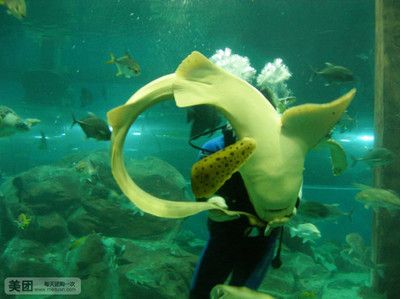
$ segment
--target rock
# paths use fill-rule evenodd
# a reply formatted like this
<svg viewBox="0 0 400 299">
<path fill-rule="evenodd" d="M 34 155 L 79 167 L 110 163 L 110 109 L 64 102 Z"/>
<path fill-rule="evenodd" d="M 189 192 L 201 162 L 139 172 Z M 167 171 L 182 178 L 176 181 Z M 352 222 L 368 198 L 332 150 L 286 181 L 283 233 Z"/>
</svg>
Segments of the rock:
<svg viewBox="0 0 400 299">
<path fill-rule="evenodd" d="M 48 214 L 35 217 L 35 221 L 29 228 L 29 232 L 30 236 L 41 242 L 46 243 L 54 243 L 59 241 L 63 239 L 67 236 L 67 224 L 63 217 L 61 217 L 57 212 L 53 212 Z"/>
<path fill-rule="evenodd" d="M 302 289 L 309 289 L 314 290 L 319 293 L 322 289 L 325 284 L 327 279 L 333 274 L 321 265 L 314 262 L 314 260 L 309 256 L 301 253 L 297 253 L 293 254 L 291 263 L 293 269 L 294 275 L 297 279 L 297 288 L 301 290 Z"/>
<path fill-rule="evenodd" d="M 126 243 L 125 253 L 118 259 L 121 266 L 118 267 L 120 290 L 120 294 L 121 298 L 128 298 L 130 294 L 135 294 L 136 298 L 147 299 L 157 298 L 166 299 L 186 299 L 188 295 L 190 281 L 194 268 L 196 258 L 192 255 L 188 254 L 183 257 L 178 257 L 171 255 L 168 244 L 160 242 L 150 245 L 153 250 L 149 250 L 149 245 L 141 244 L 137 243 Z M 154 271 L 154 265 L 157 265 L 157 271 Z"/>
<path fill-rule="evenodd" d="M 82 207 L 79 207 L 68 219 L 68 228 L 69 232 L 78 237 L 87 235 L 94 232 L 100 232 L 102 231 L 98 228 L 99 222 L 98 218 L 90 214 Z"/>
<path fill-rule="evenodd" d="M 369 273 L 341 273 L 329 280 L 324 289 L 322 299 L 337 298 L 359 298 L 358 294 L 360 286 L 366 285 L 369 281 L 370 277 Z"/>
<path fill-rule="evenodd" d="M 182 249 L 195 255 L 200 255 L 204 248 L 207 242 L 206 240 L 197 238 L 197 237 L 192 231 L 187 229 L 182 229 L 184 230 L 179 231 L 175 239 L 175 241 Z"/>
<path fill-rule="evenodd" d="M 37 214 L 45 214 L 52 211 L 67 212 L 72 208 L 78 204 L 84 193 L 81 187 L 79 176 L 76 172 L 70 169 L 51 166 L 40 166 L 32 169 L 14 178 L 12 182 L 16 191 L 16 194 L 19 200 L 24 202 Z"/>
<path fill-rule="evenodd" d="M 294 276 L 293 276 L 291 267 L 285 262 L 284 262 L 280 269 L 269 269 L 259 289 L 261 291 L 272 295 L 278 298 L 286 296 L 291 296 L 295 290 L 296 282 Z"/>
<path fill-rule="evenodd" d="M 362 262 L 358 261 L 358 262 L 353 258 L 344 252 L 340 252 L 342 253 L 336 257 L 335 262 L 339 270 L 339 271 L 347 273 L 358 272 L 366 272 L 370 269 L 368 267 L 362 264 Z"/>
<path fill-rule="evenodd" d="M 44 259 L 48 248 L 40 243 L 35 241 L 17 238 L 13 238 L 8 244 L 1 257 L 1 268 L 4 269 L 8 277 L 14 276 L 25 277 L 56 277 L 61 275 L 52 262 Z"/>
<path fill-rule="evenodd" d="M 328 275 L 329 275 L 329 271 L 325 269 L 320 265 L 315 263 L 313 259 L 309 256 L 301 253 L 291 254 L 291 258 L 290 262 L 293 266 L 294 274 L 297 277 L 303 277 L 311 278 L 323 275 L 323 276 Z"/>
<path fill-rule="evenodd" d="M 105 249 L 101 240 L 101 236 L 94 233 L 87 236 L 80 245 L 70 251 L 73 263 L 72 264 L 76 265 L 75 274 L 79 276 L 79 277 L 87 275 L 90 272 L 86 271 L 92 266 L 104 260 L 105 254 Z"/>
<path fill-rule="evenodd" d="M 137 184 L 145 191 L 153 195 L 164 199 L 177 200 L 186 200 L 185 192 L 186 184 L 182 175 L 172 166 L 166 162 L 155 157 L 147 157 L 142 160 L 130 160 L 127 164 L 127 170 Z"/>
<path fill-rule="evenodd" d="M 283 250 L 281 254 L 281 258 L 283 263 L 281 267 L 276 269 L 270 267 L 259 289 L 259 290 L 277 297 L 291 296 L 295 290 L 296 284 L 297 282 L 295 277 L 293 274 L 293 263 L 291 257 L 293 253 Z"/>
<path fill-rule="evenodd" d="M 159 239 L 170 232 L 178 226 L 182 220 L 176 219 L 167 219 L 153 216 L 148 214 L 144 214 L 140 211 L 124 197 L 118 200 L 106 199 L 85 200 L 81 202 L 86 212 L 69 219 L 69 227 L 77 229 L 79 227 L 83 228 L 85 223 L 89 223 L 93 231 L 109 236 L 129 238 L 134 238 Z M 87 227 L 82 230 L 87 232 Z"/>
</svg>

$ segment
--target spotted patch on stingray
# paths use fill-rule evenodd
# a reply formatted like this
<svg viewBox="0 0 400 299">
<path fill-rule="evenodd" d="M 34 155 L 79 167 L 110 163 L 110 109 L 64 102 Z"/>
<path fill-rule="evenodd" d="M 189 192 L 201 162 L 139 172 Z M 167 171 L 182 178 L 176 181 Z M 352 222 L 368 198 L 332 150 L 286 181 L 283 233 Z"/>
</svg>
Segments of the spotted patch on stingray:
<svg viewBox="0 0 400 299">
<path fill-rule="evenodd" d="M 248 159 L 255 149 L 256 143 L 254 139 L 246 137 L 233 144 L 209 156 L 202 159 L 193 165 L 192 170 L 191 182 L 192 184 L 192 191 L 197 198 L 207 198 L 211 196 L 231 177 L 233 173 L 237 172 L 243 163 Z"/>
</svg>

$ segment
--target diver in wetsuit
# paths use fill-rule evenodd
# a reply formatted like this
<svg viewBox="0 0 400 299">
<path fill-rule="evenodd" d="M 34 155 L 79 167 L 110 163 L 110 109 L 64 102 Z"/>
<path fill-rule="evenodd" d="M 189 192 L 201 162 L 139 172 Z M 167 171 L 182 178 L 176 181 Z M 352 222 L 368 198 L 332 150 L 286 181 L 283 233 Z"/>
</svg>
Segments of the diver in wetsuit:
<svg viewBox="0 0 400 299">
<path fill-rule="evenodd" d="M 261 283 L 270 264 L 277 268 L 281 265 L 278 256 L 272 261 L 277 237 L 281 239 L 282 227 L 273 228 L 267 236 L 264 235 L 264 228 L 256 227 L 250 225 L 247 217 L 242 216 L 227 220 L 219 217 L 212 213 L 219 213 L 211 211 L 208 219 L 209 239 L 195 270 L 190 291 L 190 299 L 204 299 L 209 298 L 209 293 L 215 285 L 224 283 L 226 279 L 230 276 L 229 284 L 233 286 L 245 286 L 252 289 L 257 289 Z M 224 198 L 227 205 L 230 210 L 244 211 L 256 215 L 254 208 L 251 203 L 242 178 L 239 172 L 235 172 L 215 194 Z M 204 144 L 200 159 L 236 142 L 233 130 L 229 126 L 223 130 L 223 136 L 212 139 Z"/>
</svg>

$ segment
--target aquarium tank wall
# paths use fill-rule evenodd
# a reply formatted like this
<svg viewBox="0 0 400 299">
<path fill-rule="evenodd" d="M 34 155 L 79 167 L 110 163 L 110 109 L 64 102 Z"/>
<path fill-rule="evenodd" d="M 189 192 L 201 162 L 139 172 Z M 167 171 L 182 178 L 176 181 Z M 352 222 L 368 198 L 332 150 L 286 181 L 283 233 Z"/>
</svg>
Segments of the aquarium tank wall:
<svg viewBox="0 0 400 299">
<path fill-rule="evenodd" d="M 126 103 L 140 88 L 156 79 L 175 72 L 183 60 L 195 50 L 230 75 L 238 78 L 271 108 L 277 121 L 288 111 L 306 104 L 326 104 L 356 88 L 355 98 L 331 128 L 306 155 L 300 205 L 285 225 L 281 249 L 282 266 L 277 269 L 270 267 L 253 296 L 271 295 L 275 298 L 380 298 L 371 287 L 370 272 L 383 273 L 385 269 L 371 260 L 371 235 L 373 208 L 396 209 L 400 204 L 395 193 L 386 207 L 373 188 L 373 174 L 377 167 L 385 167 L 398 157 L 394 152 L 376 145 L 374 129 L 375 3 L 371 0 L 292 1 L 288 0 L 202 1 L 198 0 L 92 1 L 0 0 L 0 298 L 19 298 L 27 293 L 42 298 L 167 298 L 188 298 L 195 269 L 209 238 L 207 211 L 181 218 L 163 218 L 146 212 L 127 198 L 114 178 L 110 151 L 116 133 L 106 113 Z M 205 142 L 223 136 L 222 128 L 231 121 L 224 110 L 210 106 L 178 107 L 172 95 L 148 107 L 143 107 L 127 134 L 122 154 L 127 172 L 140 189 L 158 198 L 181 202 L 196 202 L 191 185 L 191 168 L 200 158 L 200 150 Z M 211 298 L 245 298 L 225 289 Z M 314 235 L 302 224 L 310 223 L 320 234 Z M 275 146 L 276 140 L 264 141 L 267 146 Z M 249 105 L 251 98 L 243 98 L 243 106 Z"/>
</svg>

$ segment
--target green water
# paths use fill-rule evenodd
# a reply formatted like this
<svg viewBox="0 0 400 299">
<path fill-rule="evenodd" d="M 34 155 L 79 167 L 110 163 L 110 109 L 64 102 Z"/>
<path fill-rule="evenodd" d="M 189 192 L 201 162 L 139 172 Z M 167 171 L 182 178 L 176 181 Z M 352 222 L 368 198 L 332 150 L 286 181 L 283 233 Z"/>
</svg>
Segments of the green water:
<svg viewBox="0 0 400 299">
<path fill-rule="evenodd" d="M 182 221 L 161 219 L 143 214 L 124 198 L 112 178 L 109 162 L 110 142 L 87 139 L 79 126 L 71 127 L 73 113 L 79 119 L 91 112 L 105 120 L 107 111 L 126 102 L 135 91 L 154 79 L 174 72 L 181 61 L 195 49 L 210 58 L 218 49 L 230 48 L 233 53 L 248 57 L 258 74 L 266 63 L 280 57 L 289 68 L 293 77 L 286 83 L 298 101 L 294 104 L 325 103 L 356 87 L 358 95 L 347 111 L 356 121 L 356 127 L 345 132 L 335 129 L 332 136 L 344 147 L 350 165 L 352 156 L 361 158 L 374 144 L 373 120 L 374 74 L 374 0 L 331 0 L 327 1 L 285 0 L 224 1 L 158 0 L 127 1 L 26 0 L 26 17 L 20 20 L 7 13 L 5 6 L 0 6 L 0 104 L 12 109 L 23 118 L 37 118 L 42 122 L 27 132 L 0 138 L 0 298 L 8 298 L 3 291 L 3 280 L 8 277 L 80 277 L 83 291 L 76 298 L 186 298 L 195 262 L 207 237 L 206 215 L 198 215 Z M 314 151 L 307 156 L 304 177 L 304 198 L 339 205 L 343 211 L 353 211 L 351 222 L 346 217 L 317 223 L 323 236 L 313 248 L 323 257 L 331 256 L 337 269 L 333 271 L 308 251 L 286 252 L 288 266 L 283 271 L 293 287 L 289 290 L 278 289 L 269 272 L 261 289 L 280 298 L 307 298 L 308 291 L 317 298 L 358 298 L 357 289 L 369 283 L 369 267 L 346 267 L 336 263 L 341 251 L 346 250 L 345 236 L 350 233 L 360 233 L 367 248 L 370 244 L 371 212 L 353 198 L 357 191 L 352 184 L 356 182 L 371 185 L 372 169 L 362 161 L 339 176 L 333 176 L 328 151 Z M 124 151 L 144 189 L 170 199 L 194 200 L 190 188 L 190 167 L 197 159 L 198 151 L 188 145 L 190 125 L 187 121 L 187 109 L 178 109 L 172 101 L 165 101 L 143 112 L 129 132 Z M 313 70 L 322 68 L 325 62 L 345 66 L 354 72 L 354 82 L 326 86 L 322 77 L 311 79 Z M 111 52 L 120 58 L 127 50 L 140 66 L 141 74 L 132 78 L 116 77 L 116 66 L 107 64 Z M 297 272 L 290 267 L 304 262 L 312 257 L 312 269 Z M 22 230 L 17 224 L 19 214 L 26 214 L 31 221 Z M 82 87 L 90 92 L 89 103 L 82 104 Z M 295 282 L 292 273 L 306 277 Z M 83 237 L 80 241 L 71 249 L 70 243 Z M 45 136 L 46 148 L 42 147 L 42 131 Z M 298 254 L 302 253 L 297 262 L 292 258 Z M 160 160 L 142 160 L 150 156 Z"/>
</svg>

